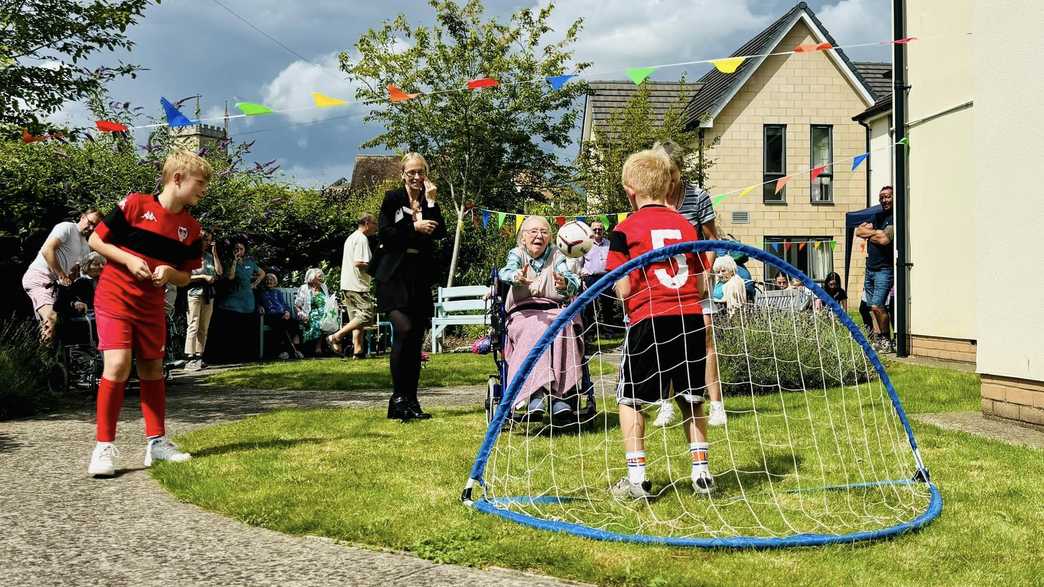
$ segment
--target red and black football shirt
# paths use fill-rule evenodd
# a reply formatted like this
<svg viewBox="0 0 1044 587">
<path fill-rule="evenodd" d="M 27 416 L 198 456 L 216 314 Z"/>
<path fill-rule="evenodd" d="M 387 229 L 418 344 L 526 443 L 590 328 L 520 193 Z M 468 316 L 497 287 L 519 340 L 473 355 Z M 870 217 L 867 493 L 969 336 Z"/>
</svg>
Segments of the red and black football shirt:
<svg viewBox="0 0 1044 587">
<path fill-rule="evenodd" d="M 201 266 L 202 250 L 201 227 L 185 208 L 179 213 L 170 213 L 160 203 L 156 195 L 131 193 L 94 229 L 102 240 L 143 259 L 152 270 L 161 265 L 167 265 L 182 271 L 190 271 Z M 164 316 L 164 287 L 156 287 L 148 280 L 138 280 L 121 263 L 108 263 L 103 270 L 96 293 L 95 304 L 98 311 L 116 316 L 125 316 L 143 319 L 158 319 Z"/>
<path fill-rule="evenodd" d="M 634 324 L 652 316 L 670 316 L 702 314 L 697 278 L 704 269 L 703 259 L 695 253 L 686 253 L 673 256 L 628 273 L 631 294 L 625 302 L 630 324 Z M 610 244 L 606 270 L 612 270 L 637 257 L 650 251 L 681 242 L 698 240 L 698 235 L 692 225 L 676 211 L 661 205 L 646 205 L 616 226 L 609 234 Z"/>
</svg>

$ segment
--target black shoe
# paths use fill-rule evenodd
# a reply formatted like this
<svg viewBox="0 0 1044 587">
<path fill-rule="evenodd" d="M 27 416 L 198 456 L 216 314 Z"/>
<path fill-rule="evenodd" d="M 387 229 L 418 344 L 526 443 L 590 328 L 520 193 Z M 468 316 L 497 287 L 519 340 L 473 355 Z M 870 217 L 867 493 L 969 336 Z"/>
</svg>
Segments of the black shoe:
<svg viewBox="0 0 1044 587">
<path fill-rule="evenodd" d="M 421 407 L 418 401 L 415 399 L 410 402 L 410 406 L 416 419 L 429 419 L 432 417 L 431 414 L 424 412 Z"/>
<path fill-rule="evenodd" d="M 408 400 L 402 397 L 393 396 L 389 402 L 387 417 L 389 419 L 398 419 L 404 422 L 417 418 L 413 409 Z"/>
</svg>

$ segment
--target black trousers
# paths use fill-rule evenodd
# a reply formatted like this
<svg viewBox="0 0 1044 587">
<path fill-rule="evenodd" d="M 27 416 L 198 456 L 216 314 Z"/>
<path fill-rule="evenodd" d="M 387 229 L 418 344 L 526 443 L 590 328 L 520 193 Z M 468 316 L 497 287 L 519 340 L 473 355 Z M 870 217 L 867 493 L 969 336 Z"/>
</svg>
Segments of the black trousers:
<svg viewBox="0 0 1044 587">
<path fill-rule="evenodd" d="M 390 357 L 390 368 L 393 385 L 393 398 L 404 398 L 412 403 L 417 403 L 417 391 L 421 367 L 421 352 L 425 331 L 430 323 L 430 318 L 422 314 L 412 313 L 407 310 L 393 310 L 387 315 L 393 327 L 393 340 Z"/>
</svg>

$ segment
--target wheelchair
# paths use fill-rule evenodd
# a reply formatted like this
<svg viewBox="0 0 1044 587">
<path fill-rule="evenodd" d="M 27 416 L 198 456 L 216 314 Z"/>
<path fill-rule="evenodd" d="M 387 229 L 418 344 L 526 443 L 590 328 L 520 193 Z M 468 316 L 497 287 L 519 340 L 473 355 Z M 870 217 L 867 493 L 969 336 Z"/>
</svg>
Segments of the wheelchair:
<svg viewBox="0 0 1044 587">
<path fill-rule="evenodd" d="M 97 332 L 93 310 L 81 316 L 67 316 L 61 318 L 56 339 L 56 360 L 48 372 L 48 388 L 53 393 L 65 393 L 75 390 L 85 391 L 92 394 L 96 393 L 102 373 L 103 364 L 101 352 L 97 348 Z"/>
<path fill-rule="evenodd" d="M 504 307 L 510 285 L 499 279 L 498 273 L 495 268 L 491 274 L 490 291 L 493 301 L 489 306 L 489 322 L 490 326 L 487 338 L 489 345 L 488 350 L 484 349 L 478 352 L 491 354 L 496 368 L 496 373 L 489 375 L 484 403 L 487 424 L 493 421 L 497 410 L 502 402 L 508 379 L 508 363 L 504 355 L 507 338 L 507 325 L 509 314 Z M 590 375 L 587 348 L 585 344 L 581 377 L 579 389 L 565 400 L 572 405 L 572 424 L 579 424 L 582 428 L 593 424 L 597 413 L 594 385 Z M 522 422 L 513 415 L 506 421 L 509 428 Z"/>
</svg>

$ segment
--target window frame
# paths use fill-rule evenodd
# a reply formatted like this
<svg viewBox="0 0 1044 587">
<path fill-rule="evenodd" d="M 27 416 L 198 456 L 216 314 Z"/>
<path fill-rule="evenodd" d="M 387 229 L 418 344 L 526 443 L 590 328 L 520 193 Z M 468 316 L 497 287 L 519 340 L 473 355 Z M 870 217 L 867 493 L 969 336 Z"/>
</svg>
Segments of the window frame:
<svg viewBox="0 0 1044 587">
<path fill-rule="evenodd" d="M 763 124 L 763 203 L 770 205 L 787 205 L 786 194 L 787 187 L 785 184 L 778 194 L 775 193 L 775 185 L 778 180 L 786 176 L 787 154 L 787 124 Z M 782 140 L 780 171 L 771 173 L 768 169 L 768 147 L 769 141 L 767 135 L 770 129 L 781 129 L 780 135 Z"/>
<path fill-rule="evenodd" d="M 826 254 L 830 260 L 830 266 L 821 279 L 817 279 L 808 272 L 812 265 L 811 249 L 814 242 L 823 242 L 828 243 L 836 240 L 835 236 L 813 235 L 795 235 L 787 236 L 765 235 L 763 239 L 763 249 L 766 253 L 786 261 L 811 277 L 818 284 L 822 286 L 827 274 L 834 271 L 834 250 L 832 249 Z M 771 286 L 774 282 L 775 278 L 781 271 L 776 267 L 766 263 L 763 268 L 762 275 L 765 286 Z M 784 242 L 793 242 L 798 251 L 793 260 L 787 256 Z M 772 246 L 773 243 L 781 243 L 781 249 L 778 255 Z M 804 263 L 798 262 L 796 255 L 801 253 L 805 255 Z M 800 248 L 800 242 L 807 242 L 810 244 L 802 252 Z"/>
<path fill-rule="evenodd" d="M 810 179 L 810 203 L 814 205 L 830 205 L 834 204 L 834 189 L 832 168 L 831 164 L 833 160 L 833 125 L 829 124 L 812 124 L 810 127 L 810 150 L 809 155 L 810 167 L 814 169 L 820 165 L 826 165 L 824 173 L 820 174 L 814 181 Z M 828 145 L 827 160 L 817 165 L 815 158 L 815 135 L 816 129 L 826 129 L 828 134 Z M 824 187 L 822 179 L 827 178 L 829 182 L 826 186 L 829 196 L 825 199 L 816 199 L 816 192 L 817 182 L 820 189 Z"/>
</svg>

